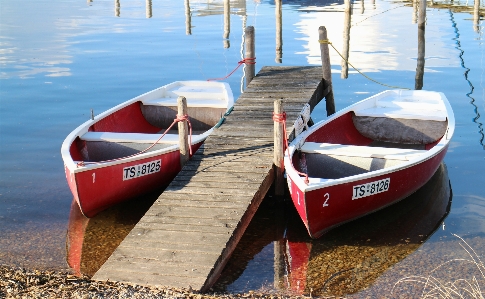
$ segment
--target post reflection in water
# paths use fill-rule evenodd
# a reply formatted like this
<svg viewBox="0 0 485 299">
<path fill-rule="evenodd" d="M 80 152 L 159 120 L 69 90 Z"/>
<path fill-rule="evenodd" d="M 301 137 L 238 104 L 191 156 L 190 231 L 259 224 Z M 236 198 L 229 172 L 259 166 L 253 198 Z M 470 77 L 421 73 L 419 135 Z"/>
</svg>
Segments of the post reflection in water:
<svg viewBox="0 0 485 299">
<path fill-rule="evenodd" d="M 334 229 L 317 240 L 311 239 L 298 215 L 291 204 L 283 211 L 278 208 L 281 204 L 271 203 L 271 199 L 265 200 L 250 224 L 228 263 L 215 287 L 216 290 L 245 291 L 250 287 L 261 288 L 261 276 L 252 286 L 248 279 L 238 279 L 259 252 L 274 241 L 274 287 L 281 292 L 318 296 L 331 295 L 342 295 L 356 293 L 368 287 L 385 271 L 418 249 L 441 225 L 450 210 L 452 195 L 451 187 L 446 166 L 442 163 L 435 174 L 425 185 L 412 195 L 393 205 Z M 253 266 L 252 277 L 264 272 L 263 267 Z"/>
<path fill-rule="evenodd" d="M 154 193 L 122 203 L 100 213 L 92 218 L 86 218 L 81 212 L 75 200 L 72 201 L 66 239 L 66 259 L 68 264 L 72 269 L 76 275 L 83 275 L 92 276 L 104 263 L 141 218 L 157 198 L 160 192 L 154 192 Z"/>
<path fill-rule="evenodd" d="M 146 18 L 152 18 L 152 0 L 146 0 Z"/>
<path fill-rule="evenodd" d="M 480 17 L 479 12 L 480 0 L 475 0 L 474 3 L 474 11 L 473 15 L 474 15 L 473 27 L 475 32 L 479 33 L 479 25 Z"/>
<path fill-rule="evenodd" d="M 191 13 L 190 4 L 189 0 L 185 0 L 184 2 L 185 12 L 185 17 L 186 31 L 186 35 L 191 35 Z"/>
<path fill-rule="evenodd" d="M 115 0 L 115 15 L 116 17 L 120 17 L 120 0 Z"/>
</svg>

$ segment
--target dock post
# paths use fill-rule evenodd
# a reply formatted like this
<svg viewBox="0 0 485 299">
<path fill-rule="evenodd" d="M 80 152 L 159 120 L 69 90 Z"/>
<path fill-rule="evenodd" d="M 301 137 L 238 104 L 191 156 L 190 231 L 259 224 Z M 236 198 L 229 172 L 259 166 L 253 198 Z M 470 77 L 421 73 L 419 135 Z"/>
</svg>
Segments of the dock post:
<svg viewBox="0 0 485 299">
<path fill-rule="evenodd" d="M 275 62 L 278 63 L 282 63 L 282 46 L 283 42 L 282 35 L 282 0 L 275 0 L 276 30 L 276 55 Z"/>
<path fill-rule="evenodd" d="M 255 38 L 254 27 L 252 26 L 247 26 L 245 30 L 245 59 L 249 60 L 250 62 L 245 64 L 245 68 L 246 86 L 248 86 L 250 82 L 251 82 L 255 75 Z"/>
<path fill-rule="evenodd" d="M 190 4 L 189 0 L 185 0 L 184 3 L 185 11 L 185 15 L 186 21 L 185 19 L 186 31 L 186 35 L 191 35 L 191 15 Z"/>
<path fill-rule="evenodd" d="M 275 196 L 280 199 L 284 194 L 285 187 L 284 172 L 284 148 L 285 150 L 284 137 L 286 133 L 284 130 L 284 126 L 283 122 L 274 121 L 274 164 L 276 168 L 275 177 Z M 274 112 L 275 118 L 283 113 L 282 102 L 283 100 L 279 99 L 274 101 Z"/>
<path fill-rule="evenodd" d="M 480 0 L 475 0 L 474 3 L 474 14 L 473 12 L 474 18 L 473 24 L 474 31 L 478 33 L 479 31 L 479 23 L 480 17 L 479 12 Z"/>
<path fill-rule="evenodd" d="M 182 168 L 189 159 L 190 155 L 189 149 L 188 134 L 188 125 L 186 121 L 179 121 L 178 124 L 179 139 L 180 151 L 180 164 Z M 178 108 L 178 116 L 181 117 L 187 114 L 187 105 L 186 98 L 180 95 L 177 100 Z"/>
<path fill-rule="evenodd" d="M 115 0 L 115 15 L 116 17 L 120 17 L 120 0 Z"/>
<path fill-rule="evenodd" d="M 413 7 L 412 20 L 412 24 L 416 24 L 417 22 L 418 6 L 417 2 L 420 0 L 412 0 Z"/>
<path fill-rule="evenodd" d="M 328 41 L 327 32 L 326 28 L 323 26 L 319 26 L 319 35 L 321 55 L 323 75 L 323 79 L 325 82 L 325 87 L 329 89 L 329 91 L 325 98 L 326 98 L 326 103 L 327 117 L 335 113 L 335 106 L 332 86 L 331 69 L 330 59 L 329 52 L 328 44 L 323 41 Z"/>
<path fill-rule="evenodd" d="M 223 47 L 226 49 L 230 47 L 230 43 L 229 39 L 230 33 L 230 0 L 224 0 L 224 24 L 223 43 Z"/>
<path fill-rule="evenodd" d="M 351 23 L 352 5 L 351 0 L 344 0 L 345 6 L 344 19 L 343 42 L 343 47 L 342 54 L 343 58 L 341 62 L 342 69 L 341 72 L 341 78 L 343 79 L 347 79 L 348 77 L 348 63 L 349 53 L 350 33 Z"/>
<path fill-rule="evenodd" d="M 424 69 L 425 61 L 425 33 L 426 11 L 426 0 L 420 0 L 419 6 L 418 25 L 418 55 L 416 72 L 415 81 L 415 90 L 421 90 L 423 86 Z"/>
<path fill-rule="evenodd" d="M 152 0 L 146 0 L 146 18 L 152 18 Z"/>
</svg>

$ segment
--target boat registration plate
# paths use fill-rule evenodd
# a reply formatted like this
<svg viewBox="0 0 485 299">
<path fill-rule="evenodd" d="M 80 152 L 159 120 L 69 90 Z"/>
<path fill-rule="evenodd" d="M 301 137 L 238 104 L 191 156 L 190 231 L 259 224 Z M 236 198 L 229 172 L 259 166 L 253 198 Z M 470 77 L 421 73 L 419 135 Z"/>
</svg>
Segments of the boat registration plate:
<svg viewBox="0 0 485 299">
<path fill-rule="evenodd" d="M 128 180 L 155 173 L 160 171 L 161 167 L 161 159 L 157 160 L 156 160 L 143 163 L 123 168 L 123 180 Z"/>
<path fill-rule="evenodd" d="M 381 180 L 380 180 L 363 184 L 354 186 L 353 189 L 353 195 L 352 200 L 353 200 L 365 197 L 384 192 L 389 190 L 390 182 L 390 178 L 386 178 Z"/>
</svg>

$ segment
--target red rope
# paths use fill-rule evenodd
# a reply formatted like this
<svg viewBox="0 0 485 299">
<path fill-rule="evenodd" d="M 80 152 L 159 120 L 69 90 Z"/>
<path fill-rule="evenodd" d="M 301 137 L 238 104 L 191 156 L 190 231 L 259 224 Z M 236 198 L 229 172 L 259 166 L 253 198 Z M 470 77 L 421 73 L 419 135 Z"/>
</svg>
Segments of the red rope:
<svg viewBox="0 0 485 299">
<path fill-rule="evenodd" d="M 218 81 L 226 79 L 229 77 L 243 64 L 253 65 L 257 63 L 255 61 L 256 57 L 253 58 L 246 58 L 238 62 L 238 65 L 234 70 L 224 77 L 220 78 L 215 78 L 207 79 L 207 81 Z"/>
<path fill-rule="evenodd" d="M 117 161 L 124 159 L 130 158 L 141 154 L 146 152 L 156 145 L 167 133 L 174 125 L 175 124 L 182 121 L 187 121 L 189 125 L 189 153 L 191 157 L 192 155 L 192 128 L 191 123 L 187 114 L 183 115 L 182 116 L 177 114 L 177 116 L 172 123 L 158 139 L 151 145 L 147 148 L 135 154 L 120 158 L 114 159 L 95 162 L 88 162 L 82 161 L 77 163 L 76 165 L 77 167 L 84 166 L 87 164 L 98 164 Z"/>
<path fill-rule="evenodd" d="M 300 176 L 304 176 L 305 177 L 304 181 L 308 186 L 309 182 L 309 179 L 308 174 L 300 172 L 293 167 L 293 162 L 289 152 L 289 148 L 288 141 L 286 134 L 286 112 L 279 114 L 273 112 L 273 121 L 281 123 L 283 123 L 283 129 L 284 143 L 285 149 L 287 152 L 288 157 L 290 161 L 291 166 Z"/>
</svg>

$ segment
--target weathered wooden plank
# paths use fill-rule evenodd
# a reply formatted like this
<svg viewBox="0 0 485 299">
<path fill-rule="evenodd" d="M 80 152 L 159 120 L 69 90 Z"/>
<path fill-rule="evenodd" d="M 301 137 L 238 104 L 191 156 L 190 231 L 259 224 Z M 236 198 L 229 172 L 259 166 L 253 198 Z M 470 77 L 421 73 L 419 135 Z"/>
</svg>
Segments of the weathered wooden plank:
<svg viewBox="0 0 485 299">
<path fill-rule="evenodd" d="M 182 188 L 175 186 L 169 185 L 164 192 L 170 191 L 178 193 L 199 194 L 203 194 L 211 196 L 212 195 L 219 195 L 224 194 L 234 196 L 251 196 L 254 194 L 254 190 L 233 189 L 229 189 L 218 187 L 206 187 L 202 188 L 189 186 Z"/>
<path fill-rule="evenodd" d="M 189 243 L 172 243 L 168 242 L 162 244 L 159 240 L 149 239 L 151 240 L 142 240 L 144 241 L 133 240 L 129 243 L 122 243 L 123 248 L 132 248 L 134 249 L 142 247 L 149 250 L 157 250 L 180 251 L 185 251 L 192 252 L 195 254 L 207 252 L 220 254 L 222 250 L 219 244 L 213 243 L 198 244 L 197 247 Z"/>
<path fill-rule="evenodd" d="M 161 223 L 157 221 L 155 222 L 144 222 L 139 225 L 140 228 L 147 229 L 154 231 L 161 231 L 181 233 L 186 232 L 196 232 L 205 234 L 208 233 L 226 234 L 231 233 L 235 227 L 232 223 L 225 226 L 220 225 L 216 226 L 212 225 L 203 225 L 206 223 L 199 223 L 198 225 L 188 224 L 182 224 L 178 223 L 174 224 L 166 223 Z"/>
<path fill-rule="evenodd" d="M 144 221 L 139 224 L 141 225 L 147 223 L 157 222 L 158 223 L 164 223 L 170 225 L 175 224 L 173 225 L 181 224 L 181 225 L 185 224 L 195 226 L 199 226 L 203 225 L 207 226 L 218 227 L 235 228 L 240 220 L 238 219 L 216 219 L 209 223 L 208 219 L 203 219 L 196 217 L 179 217 L 171 216 L 167 217 L 167 216 L 162 217 L 150 215 L 146 215 Z M 145 242 L 154 242 L 158 244 L 161 244 L 165 242 L 165 240 L 154 240 L 150 239 Z M 172 243 L 168 239 L 166 243 Z M 214 242 L 210 244 L 215 245 Z"/>
<path fill-rule="evenodd" d="M 208 194 L 194 194 L 178 192 L 166 192 L 164 197 L 156 200 L 155 203 L 162 201 L 166 199 L 181 200 L 191 201 L 192 200 L 203 200 L 205 199 L 209 201 L 211 200 L 216 201 L 231 201 L 231 198 L 234 202 L 234 195 L 228 194 L 217 194 L 209 196 L 206 195 Z M 240 201 L 245 198 L 239 198 L 238 196 L 237 201 Z"/>
<path fill-rule="evenodd" d="M 194 284 L 202 284 L 206 278 L 204 274 L 212 269 L 206 265 L 199 265 L 194 267 L 181 265 L 160 265 L 160 263 L 152 263 L 146 260 L 145 262 L 137 260 L 136 261 L 120 259 L 116 262 L 126 263 L 127 265 L 137 269 L 136 272 L 131 272 L 131 275 L 136 276 L 132 279 L 132 283 L 141 285 L 162 286 L 167 286 L 163 284 L 158 284 L 150 280 L 156 279 L 156 281 L 167 281 L 171 283 L 177 283 L 190 282 L 189 284 L 179 287 L 185 287 L 194 286 Z M 116 273 L 119 278 L 129 274 L 125 269 L 117 269 L 113 267 L 106 268 L 112 270 L 113 276 L 108 280 L 116 279 Z M 164 268 L 164 272 L 160 272 L 160 267 Z"/>
<path fill-rule="evenodd" d="M 191 240 L 191 243 L 195 246 L 199 244 L 203 244 L 207 242 L 211 242 L 215 243 L 220 242 L 227 242 L 227 233 L 223 234 L 217 234 L 213 233 L 201 234 L 198 232 L 180 232 L 177 234 L 175 234 L 171 231 L 147 230 L 141 228 L 135 227 L 130 233 L 127 238 L 132 240 L 141 241 L 155 239 L 159 239 L 163 243 L 187 244 L 188 242 L 183 240 Z M 133 254 L 134 257 L 143 257 L 135 252 Z M 122 253 L 118 252 L 113 258 L 117 258 Z M 120 250 L 124 247 L 123 246 L 119 246 Z"/>
<path fill-rule="evenodd" d="M 198 200 L 192 199 L 188 200 L 184 200 L 169 198 L 159 202 L 153 204 L 175 207 L 183 207 L 200 208 L 209 207 L 207 208 L 229 209 L 244 208 L 244 205 L 247 205 L 247 203 L 234 202 L 229 200 L 223 201 L 218 201 L 210 200 L 211 198 L 206 196 L 207 200 Z"/>
</svg>

